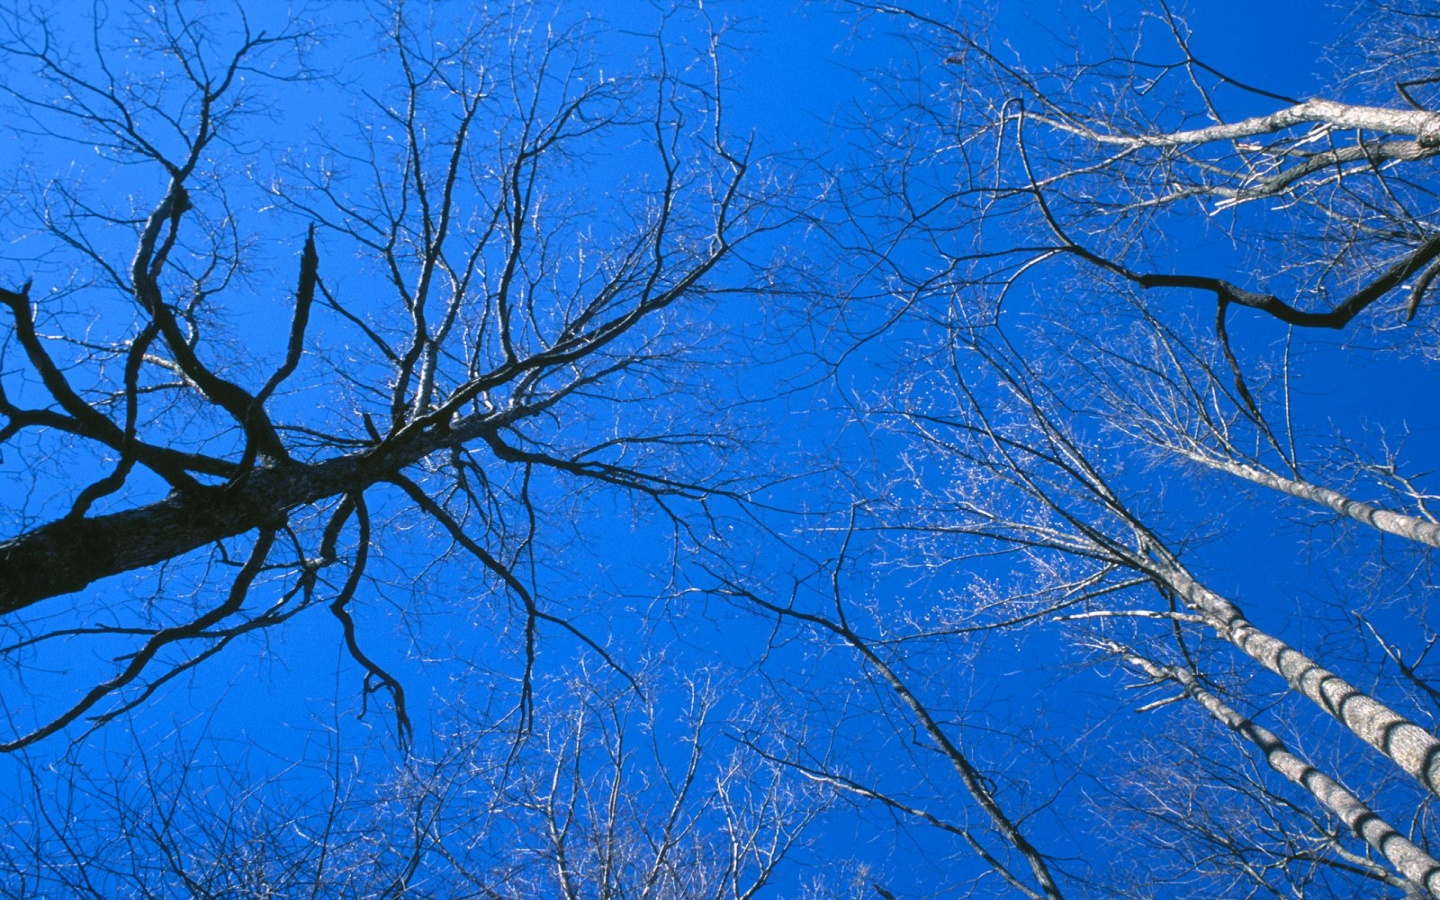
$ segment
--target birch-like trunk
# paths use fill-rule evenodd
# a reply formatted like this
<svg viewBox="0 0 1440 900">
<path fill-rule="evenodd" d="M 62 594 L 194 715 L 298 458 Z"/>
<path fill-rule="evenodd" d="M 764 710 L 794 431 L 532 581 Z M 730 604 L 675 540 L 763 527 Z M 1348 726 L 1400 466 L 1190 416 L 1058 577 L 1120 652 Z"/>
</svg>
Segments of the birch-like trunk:
<svg viewBox="0 0 1440 900">
<path fill-rule="evenodd" d="M 1186 457 L 1214 469 L 1243 478 L 1252 482 L 1325 507 L 1336 513 L 1386 533 L 1433 547 L 1440 547 L 1440 525 L 1420 517 L 1398 513 L 1352 499 L 1334 490 L 1309 482 L 1287 478 L 1265 469 L 1228 459 L 1218 458 L 1205 454 L 1182 451 Z"/>
<path fill-rule="evenodd" d="M 1170 554 L 1159 550 L 1146 560 L 1144 568 L 1171 590 L 1189 607 L 1200 614 L 1220 635 L 1263 666 L 1282 677 L 1292 689 L 1305 696 L 1348 728 L 1354 735 L 1375 748 L 1436 795 L 1440 797 L 1440 739 L 1282 641 L 1255 627 L 1235 604 L 1198 583 Z"/>
<path fill-rule="evenodd" d="M 1399 874 L 1434 897 L 1440 897 L 1440 863 L 1392 826 L 1342 785 L 1288 749 L 1281 738 L 1246 717 L 1206 690 L 1190 672 L 1173 666 L 1164 666 L 1127 652 L 1126 659 L 1154 678 L 1171 680 L 1177 683 L 1214 718 L 1256 746 L 1264 755 L 1271 768 L 1306 791 L 1390 863 Z"/>
</svg>

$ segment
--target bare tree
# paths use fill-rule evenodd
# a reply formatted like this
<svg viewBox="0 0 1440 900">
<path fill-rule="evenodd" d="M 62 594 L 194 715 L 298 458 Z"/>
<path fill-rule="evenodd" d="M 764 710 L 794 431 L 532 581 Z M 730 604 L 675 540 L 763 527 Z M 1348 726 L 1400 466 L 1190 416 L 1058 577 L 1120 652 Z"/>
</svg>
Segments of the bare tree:
<svg viewBox="0 0 1440 900">
<path fill-rule="evenodd" d="M 1305 790 L 1325 809 L 1361 838 L 1403 877 L 1390 882 L 1418 895 L 1424 892 L 1434 895 L 1440 890 L 1440 864 L 1423 849 L 1412 842 L 1342 785 L 1290 750 L 1279 736 L 1238 712 L 1204 687 L 1193 673 L 1183 668 L 1158 664 L 1112 643 L 1108 647 L 1156 681 L 1170 681 L 1179 685 L 1187 696 L 1202 706 L 1212 717 L 1249 741 L 1265 758 L 1271 768 Z"/>
<path fill-rule="evenodd" d="M 759 895 L 791 853 L 806 850 L 807 830 L 828 803 L 826 790 L 790 782 L 782 769 L 724 736 L 727 729 L 744 728 L 758 708 L 726 701 L 722 683 L 698 677 L 683 685 L 643 674 L 648 695 L 679 707 L 675 718 L 611 673 L 578 673 L 545 684 L 532 733 L 517 744 L 513 730 L 460 703 L 437 735 L 437 753 L 396 756 L 331 735 L 326 756 L 311 761 L 317 772 L 288 771 L 256 779 L 213 738 L 130 755 L 133 774 L 98 773 L 75 761 L 29 767 L 27 783 L 6 791 L 13 809 L 0 844 L 0 880 L 9 896 L 146 897 L 641 897 L 662 900 L 731 900 Z M 388 755 L 387 776 L 373 779 L 377 759 L 357 768 L 355 759 Z"/>
<path fill-rule="evenodd" d="M 1356 342 L 1325 365 L 1393 364 L 1397 383 L 1431 385 L 1440 238 L 1430 169 L 1440 148 L 1422 9 L 1386 8 L 1398 28 L 1372 34 L 1333 97 L 1304 99 L 1243 83 L 1195 55 L 1186 20 L 1161 0 L 1128 32 L 1080 23 L 1075 61 L 1029 69 L 974 21 L 954 24 L 918 8 L 857 0 L 836 4 L 905 38 L 932 65 L 914 79 L 879 80 L 855 166 L 837 168 L 828 208 L 806 209 L 725 130 L 721 32 L 704 9 L 671 12 L 646 64 L 617 77 L 592 23 L 535 2 L 465 10 L 368 6 L 357 21 L 260 20 L 176 4 L 128 8 L 78 38 L 34 9 L 5 9 L 0 39 L 18 163 L 0 218 L 17 236 L 0 291 L 12 325 L 0 349 L 0 473 L 8 488 L 0 586 L 9 752 L 149 711 L 147 701 L 234 644 L 257 648 L 325 620 L 367 705 L 378 692 L 393 706 L 401 744 L 423 748 L 406 702 L 406 666 L 503 685 L 443 751 L 406 757 L 382 794 L 332 773 L 320 804 L 278 805 L 273 781 L 216 791 L 231 808 L 213 817 L 186 790 L 186 765 L 130 790 L 76 775 L 54 801 L 35 783 L 5 850 L 13 894 L 140 892 L 161 871 L 191 894 L 752 897 L 769 888 L 831 795 L 885 820 L 916 860 L 856 878 L 881 898 L 921 892 L 936 869 L 947 892 L 972 896 L 1154 895 L 1181 861 L 1206 853 L 1202 883 L 1277 895 L 1355 891 L 1438 897 L 1432 815 L 1440 779 L 1429 601 L 1434 491 L 1402 454 L 1370 455 L 1296 390 L 1334 333 Z M 764 485 L 765 467 L 750 465 L 737 394 L 712 391 L 704 366 L 749 319 L 723 302 L 777 286 L 763 259 L 775 230 L 802 219 L 840 251 L 812 266 L 845 281 L 804 311 L 874 459 L 837 464 L 860 490 L 849 516 L 759 551 L 717 525 Z M 644 581 L 641 618 L 679 592 L 765 618 L 776 709 L 741 708 L 696 674 L 680 689 L 633 664 L 655 646 L 598 588 L 570 590 L 591 526 L 646 515 L 657 554 L 620 576 Z M 1329 616 L 1320 579 L 1233 581 L 1223 558 L 1263 516 L 1327 522 L 1351 541 L 1325 571 L 1390 584 L 1417 610 L 1408 622 L 1341 582 Z M 1195 728 L 1203 713 L 1216 737 L 1203 754 L 1172 755 L 1177 785 L 1127 793 L 1125 759 L 1165 754 L 1168 722 Z M 575 641 L 593 665 L 567 687 L 536 665 L 544 633 Z M 1213 806 L 1238 789 L 1268 829 L 1251 835 L 1235 811 Z M 1113 685 L 1166 692 L 1130 717 Z M 1174 855 L 1148 880 L 1131 838 Z M 89 831 L 79 808 L 110 811 L 122 832 Z M 375 621 L 405 632 L 404 647 L 371 639 Z"/>
<path fill-rule="evenodd" d="M 1236 734 L 1217 734 L 1213 719 L 1195 707 L 1188 722 L 1180 705 L 1167 720 L 1164 734 L 1139 743 L 1106 782 L 1109 790 L 1095 800 L 1097 814 L 1136 843 L 1136 852 L 1116 867 L 1114 886 L 1120 896 L 1150 897 L 1169 891 L 1216 896 L 1279 895 L 1283 896 L 1336 895 L 1363 890 L 1384 895 L 1387 886 L 1410 896 L 1426 896 L 1382 862 L 1354 848 L 1353 832 L 1306 792 L 1292 792 L 1253 747 L 1227 746 L 1246 740 Z M 1163 703 L 1174 699 L 1164 683 L 1156 683 Z"/>
<path fill-rule="evenodd" d="M 564 630 L 595 646 L 540 587 L 551 527 L 574 529 L 573 504 L 603 488 L 647 502 L 672 524 L 676 546 L 695 546 L 722 504 L 759 483 L 739 465 L 738 424 L 705 415 L 704 381 L 689 368 L 721 334 L 701 310 L 756 284 L 758 266 L 741 248 L 784 218 L 747 154 L 724 136 L 716 37 L 702 18 L 697 64 L 670 68 L 661 40 L 655 66 L 619 76 L 590 51 L 594 27 L 535 3 L 430 15 L 417 7 L 371 7 L 359 22 L 295 19 L 264 28 L 238 7 L 223 11 L 166 4 L 121 9 L 84 36 L 32 7 L 4 11 L 7 114 L 20 132 L 21 175 L 7 193 L 6 227 L 27 236 L 0 296 L 10 316 L 0 397 L 10 501 L 0 559 L 6 654 L 28 668 L 89 639 L 115 660 L 69 698 L 16 720 L 5 750 L 19 749 L 80 721 L 103 724 L 234 642 L 313 610 L 329 610 L 369 692 L 388 693 L 404 738 L 409 730 L 402 685 L 356 625 L 355 604 L 404 578 L 406 534 L 421 528 L 435 543 L 409 578 L 450 557 L 516 610 L 522 656 L 532 661 L 540 628 Z M 520 701 L 531 703 L 528 661 Z"/>
<path fill-rule="evenodd" d="M 1277 854 L 1238 882 L 1263 893 L 1306 883 L 1301 870 L 1318 864 L 1360 889 L 1434 895 L 1429 809 L 1439 784 L 1428 770 L 1440 747 L 1425 710 L 1410 703 L 1431 684 L 1401 664 L 1423 653 L 1428 626 L 1386 645 L 1386 657 L 1369 660 L 1315 640 L 1316 631 L 1356 630 L 1310 601 L 1285 607 L 1292 625 L 1271 612 L 1278 601 L 1321 593 L 1321 578 L 1286 587 L 1272 579 L 1216 590 L 1226 545 L 1287 496 L 1353 530 L 1350 559 L 1315 555 L 1336 574 L 1375 570 L 1367 546 L 1420 559 L 1395 575 L 1423 623 L 1433 525 L 1423 476 L 1393 457 L 1371 458 L 1305 417 L 1346 412 L 1302 400 L 1295 383 L 1333 376 L 1337 366 L 1383 360 L 1400 383 L 1432 384 L 1430 294 L 1438 253 L 1431 168 L 1440 120 L 1420 98 L 1431 82 L 1424 68 L 1398 75 L 1394 54 L 1426 45 L 1417 35 L 1363 45 L 1371 70 L 1403 83 L 1314 99 L 1292 98 L 1222 73 L 1192 50 L 1188 19 L 1162 2 L 1135 13 L 1135 27 L 1082 19 L 1064 63 L 1029 68 L 980 21 L 956 21 L 937 4 L 846 3 L 872 25 L 899 28 L 930 62 L 879 87 L 893 104 L 863 123 L 888 156 L 847 187 L 842 217 L 862 226 L 848 248 L 855 278 L 840 314 L 850 320 L 836 370 L 867 421 L 910 442 L 873 506 L 877 539 L 911 550 L 906 565 L 942 612 L 889 611 L 886 644 L 948 644 L 957 658 L 1003 658 L 996 634 L 1052 631 L 1071 665 L 1124 661 L 1144 682 L 1174 685 L 1150 712 L 1188 698 L 1295 784 L 1256 801 L 1295 837 L 1346 833 L 1285 857 L 1283 841 L 1253 841 Z M 1305 762 L 1293 743 L 1240 709 L 1269 711 L 1324 754 L 1324 764 Z M 1346 353 L 1314 365 L 1329 330 L 1354 335 Z M 887 387 L 854 362 L 881 358 L 897 373 Z M 1084 779 L 1099 784 L 1124 774 L 1099 763 Z M 1231 498 L 1280 493 L 1247 509 Z M 1257 858 L 1248 849 L 1223 863 L 1240 867 Z M 942 690 L 938 671 L 912 690 Z M 1389 10 L 1413 26 L 1413 8 Z M 1132 739 L 1122 718 L 1107 727 Z M 1336 604 L 1370 608 L 1351 595 Z"/>
<path fill-rule="evenodd" d="M 840 571 L 848 562 L 843 551 L 834 566 L 827 603 L 811 610 L 799 591 L 782 602 L 763 597 L 742 586 L 728 583 L 716 589 L 718 593 L 750 604 L 785 624 L 792 624 L 838 642 L 853 653 L 877 690 L 894 697 L 901 727 L 914 730 L 922 746 L 936 754 L 978 812 L 979 825 L 969 825 L 970 815 L 954 815 L 955 802 L 928 803 L 903 799 L 886 787 L 866 781 L 870 773 L 855 773 L 825 758 L 812 759 L 803 745 L 759 752 L 811 779 L 880 806 L 913 821 L 959 839 L 1008 890 L 1035 900 L 1064 897 L 1054 870 L 1054 860 L 1026 834 L 1022 817 L 1007 809 L 992 778 L 965 752 L 961 740 L 929 703 L 911 687 L 901 667 L 909 649 L 907 635 L 880 630 L 878 636 L 867 636 L 860 628 L 884 629 L 884 622 L 872 623 L 863 610 L 850 610 L 840 587 Z M 891 718 L 883 711 L 876 718 Z"/>
</svg>

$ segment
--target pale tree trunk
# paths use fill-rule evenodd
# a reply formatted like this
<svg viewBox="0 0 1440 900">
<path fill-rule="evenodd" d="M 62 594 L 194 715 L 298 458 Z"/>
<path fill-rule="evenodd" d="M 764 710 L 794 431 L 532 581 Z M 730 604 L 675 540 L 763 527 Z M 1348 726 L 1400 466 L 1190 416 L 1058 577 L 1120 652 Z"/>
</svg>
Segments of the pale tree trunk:
<svg viewBox="0 0 1440 900">
<path fill-rule="evenodd" d="M 1117 647 L 1126 659 L 1153 678 L 1176 682 L 1215 719 L 1246 739 L 1262 752 L 1271 768 L 1307 792 L 1389 862 L 1399 874 L 1434 897 L 1440 897 L 1440 863 L 1383 819 L 1341 784 L 1289 750 L 1281 738 L 1239 713 L 1203 687 L 1191 672 L 1177 667 L 1162 665 Z"/>
<path fill-rule="evenodd" d="M 1315 98 L 1260 116 L 1188 130 L 1142 134 L 1105 134 L 1092 130 L 1081 130 L 1072 125 L 1065 129 L 1080 132 L 1100 143 L 1155 147 L 1177 147 L 1219 142 L 1233 142 L 1284 131 L 1302 125 L 1307 125 L 1351 131 L 1372 131 L 1394 136 L 1414 137 L 1421 148 L 1433 149 L 1440 145 L 1440 113 L 1398 108 L 1356 105 L 1320 98 Z"/>
<path fill-rule="evenodd" d="M 1202 585 L 1166 551 L 1156 549 L 1144 562 L 1144 568 L 1208 622 L 1223 637 L 1266 668 L 1282 677 L 1292 689 L 1311 700 L 1362 740 L 1386 756 L 1433 793 L 1440 797 L 1440 742 L 1434 735 L 1280 640 L 1255 627 L 1235 604 Z"/>
<path fill-rule="evenodd" d="M 1341 515 L 1386 533 L 1432 547 L 1440 547 L 1440 525 L 1417 516 L 1398 513 L 1352 499 L 1334 490 L 1306 481 L 1287 478 L 1266 469 L 1229 459 L 1217 458 L 1207 454 L 1180 451 L 1188 458 L 1214 469 L 1243 478 L 1252 482 L 1325 507 Z"/>
</svg>

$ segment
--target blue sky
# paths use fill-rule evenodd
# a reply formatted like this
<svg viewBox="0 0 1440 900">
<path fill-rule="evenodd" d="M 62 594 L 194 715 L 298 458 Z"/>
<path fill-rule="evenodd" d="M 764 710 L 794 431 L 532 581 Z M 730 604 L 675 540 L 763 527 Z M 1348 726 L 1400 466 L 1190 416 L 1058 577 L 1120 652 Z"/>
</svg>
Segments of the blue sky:
<svg viewBox="0 0 1440 900">
<path fill-rule="evenodd" d="M 853 280 L 864 261 L 838 252 L 805 219 L 837 221 L 833 207 L 802 197 L 796 223 L 753 242 L 753 259 L 799 259 L 797 270 L 766 269 L 766 282 L 712 298 L 676 319 L 675 334 L 695 338 L 698 368 L 619 390 L 649 400 L 642 411 L 590 394 L 553 427 L 557 442 L 728 414 L 694 464 L 742 480 L 751 502 L 674 500 L 673 511 L 699 525 L 693 539 L 656 505 L 620 492 L 576 490 L 562 477 L 535 476 L 542 541 L 516 557 L 536 595 L 654 689 L 653 721 L 634 709 L 620 717 L 661 747 L 636 765 L 654 786 L 682 760 L 686 686 L 711 679 L 720 686 L 715 747 L 789 747 L 806 760 L 822 745 L 859 776 L 966 823 L 981 819 L 879 680 L 835 637 L 762 615 L 716 589 L 726 576 L 764 587 L 770 602 L 822 606 L 832 588 L 878 633 L 951 624 L 989 581 L 1011 584 L 1039 578 L 1008 552 L 956 564 L 944 544 L 907 535 L 857 500 L 942 490 L 959 476 L 898 435 L 860 422 L 854 407 L 880 408 L 925 382 L 904 373 L 933 335 L 922 315 L 902 320 L 828 370 L 819 363 L 849 350 L 829 315 L 875 324 L 888 310 L 865 304 L 886 289 Z M 280 628 L 244 640 L 94 736 L 70 731 L 0 763 L 4 783 L 24 795 L 29 774 L 52 764 L 135 779 L 138 759 L 199 758 L 192 790 L 214 804 L 243 806 L 225 776 L 242 769 L 264 787 L 243 802 L 297 803 L 326 796 L 338 764 L 364 789 L 383 781 L 401 756 L 384 693 L 361 698 L 362 673 L 343 649 L 339 626 L 318 608 Z M 685 7 L 662 30 L 669 64 L 687 70 L 696 98 L 707 77 L 692 52 L 708 38 L 703 23 L 731 21 L 720 57 L 729 148 L 752 142 L 760 175 L 816 192 L 866 169 L 900 165 L 870 144 L 864 126 L 884 121 L 888 89 L 925 93 L 955 76 L 901 19 L 881 16 L 856 21 L 843 4 L 732 0 Z M 1161 720 L 1126 714 L 1116 670 L 1085 666 L 1060 627 L 961 640 L 918 640 L 904 667 L 1043 845 L 1080 881 L 1109 862 L 1083 859 L 1094 829 L 1107 828 L 1091 799 L 1125 763 L 1122 750 Z M 405 684 L 420 755 L 443 756 L 455 719 L 514 722 L 521 667 L 518 604 L 480 565 L 451 556 L 443 533 L 408 522 L 403 495 L 377 489 L 371 513 L 389 535 L 353 608 L 367 652 Z M 307 216 L 269 193 L 271 172 L 314 172 L 322 140 L 339 139 L 378 71 L 343 28 L 316 47 L 317 58 L 342 70 L 341 81 L 286 86 L 224 163 L 252 261 L 215 323 L 258 371 L 282 351 L 291 285 Z M 1260 624 L 1324 641 L 1353 627 L 1344 608 L 1349 569 L 1325 567 L 1326 537 L 1294 522 L 1294 509 L 1257 504 L 1227 485 L 1116 457 L 1117 482 L 1160 511 L 1176 538 L 1192 528 L 1217 534 L 1191 556 L 1220 589 L 1242 593 Z M 846 794 L 817 821 L 768 896 L 796 896 L 812 878 L 880 882 L 900 896 L 950 896 L 985 871 L 955 838 Z M 1366 455 L 1408 429 L 1407 461 L 1433 458 L 1438 437 L 1415 395 L 1389 389 L 1397 363 L 1366 331 L 1296 339 L 1294 413 L 1316 448 L 1347 444 Z M 1354 23 L 1343 9 L 1287 2 L 1199 4 L 1184 14 L 1196 56 L 1238 80 L 1304 99 L 1336 80 L 1326 61 Z M 995 12 L 986 40 L 1036 69 L 1068 61 L 1067 36 L 1092 55 L 1111 23 L 1144 58 L 1174 58 L 1149 5 L 1009 2 Z M 113 667 L 126 637 L 47 657 L 22 653 L 0 683 L 5 712 L 20 728 Z M 96 624 L 117 597 L 201 603 L 220 581 L 197 555 L 160 580 L 153 572 L 105 581 L 13 627 L 11 641 L 61 623 Z M 0 148 L 0 172 L 82 174 L 105 201 L 147 210 L 160 176 L 106 160 L 79 141 L 59 151 L 34 134 Z M 77 474 L 97 470 L 94 454 L 41 448 L 55 455 L 43 469 L 18 452 L 3 463 L 7 536 L 66 507 Z M 634 143 L 587 150 L 568 170 L 576 206 L 619 210 L 656 166 Z M 311 334 L 342 348 L 337 366 L 304 370 L 304 389 L 276 401 L 297 418 L 315 409 L 360 434 L 333 379 L 363 371 L 364 336 L 332 316 Z M 541 711 L 563 719 L 579 671 L 610 688 L 623 681 L 592 647 L 557 625 L 540 632 Z M 596 30 L 600 72 L 657 58 L 655 5 L 614 0 L 584 8 L 619 31 Z M 0 219 L 12 231 L 1 270 L 8 286 L 34 274 L 38 296 L 74 262 L 26 228 L 18 205 Z M 1373 591 L 1394 590 L 1397 602 L 1373 614 L 1383 629 L 1424 626 L 1418 587 L 1373 561 L 1380 551 L 1360 537 L 1351 544 Z M 320 234 L 322 278 L 344 297 L 384 288 L 383 273 L 331 229 Z M 1242 265 L 1247 249 L 1194 215 L 1171 237 L 1175 268 Z M 1046 275 L 1006 303 L 1006 328 L 1041 321 L 1069 285 Z M 52 299 L 74 321 L 122 331 L 131 325 L 125 302 L 93 307 L 86 285 Z M 1235 345 L 1267 363 L 1276 360 L 1286 332 L 1272 321 L 1234 319 Z M 609 218 L 567 231 L 566 254 L 624 228 Z M 902 245 L 891 262 L 920 271 L 933 262 L 923 241 Z M 1408 357 L 1399 364 L 1417 386 L 1434 384 L 1428 361 Z M 164 493 L 155 480 L 111 500 L 120 507 Z M 133 223 L 100 236 L 123 262 Z M 1235 96 L 1235 116 L 1267 110 L 1266 101 Z M 6 373 L 12 396 L 38 390 L 34 380 Z M 104 790 L 78 802 L 87 815 L 105 806 Z M 507 487 L 519 491 L 517 470 L 494 465 Z M 755 439 L 731 456 L 721 437 Z M 513 533 L 523 533 L 524 511 L 508 510 Z M 928 4 L 937 18 L 953 14 L 954 4 Z M 942 160 L 927 175 L 955 178 Z M 31 189 L 17 173 L 12 198 Z M 951 148 L 916 147 L 943 160 Z M 843 309 L 847 289 L 865 300 Z"/>
</svg>

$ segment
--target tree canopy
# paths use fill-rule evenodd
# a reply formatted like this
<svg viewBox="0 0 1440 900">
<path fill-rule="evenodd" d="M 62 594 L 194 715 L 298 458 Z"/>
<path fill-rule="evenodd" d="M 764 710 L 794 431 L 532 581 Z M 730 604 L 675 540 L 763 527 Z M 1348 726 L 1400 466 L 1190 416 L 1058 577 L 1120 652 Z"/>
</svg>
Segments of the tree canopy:
<svg viewBox="0 0 1440 900">
<path fill-rule="evenodd" d="M 1432 162 L 1440 153 L 1439 57 L 1424 4 L 1376 3 L 1347 20 L 1317 13 L 1283 45 L 1329 64 L 1292 72 L 1277 31 L 1275 60 L 1234 60 L 1213 12 L 1142 2 L 1066 8 L 1047 29 L 1008 10 L 850 0 L 799 5 L 790 20 L 749 1 L 580 9 L 539 0 L 502 4 L 206 5 L 172 2 L 57 11 L 8 5 L 0 19 L 0 90 L 13 141 L 4 154 L 0 456 L 0 753 L 13 815 L 0 842 L 0 881 L 8 895 L 263 897 L 1440 897 L 1432 803 L 1440 790 L 1431 551 L 1440 544 L 1430 469 L 1440 237 Z"/>
</svg>

